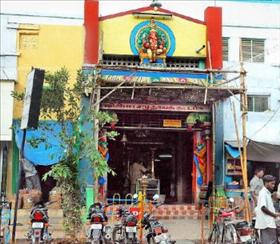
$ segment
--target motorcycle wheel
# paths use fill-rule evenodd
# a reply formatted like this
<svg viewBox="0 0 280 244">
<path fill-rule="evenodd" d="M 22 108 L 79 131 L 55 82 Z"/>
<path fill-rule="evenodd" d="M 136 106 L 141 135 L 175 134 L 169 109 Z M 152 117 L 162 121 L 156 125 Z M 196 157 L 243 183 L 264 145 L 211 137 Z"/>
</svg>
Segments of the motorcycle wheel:
<svg viewBox="0 0 280 244">
<path fill-rule="evenodd" d="M 139 244 L 139 243 L 137 239 L 132 239 L 134 240 L 128 239 L 126 238 L 124 242 L 124 244 Z"/>
<path fill-rule="evenodd" d="M 96 240 L 98 241 L 94 240 L 91 240 L 91 244 L 103 244 L 102 240 Z"/>
<path fill-rule="evenodd" d="M 31 244 L 40 244 L 40 238 L 34 238 L 34 236 L 31 240 Z"/>
<path fill-rule="evenodd" d="M 156 244 L 156 242 L 153 237 L 149 237 L 151 238 L 147 238 L 147 244 Z"/>
</svg>

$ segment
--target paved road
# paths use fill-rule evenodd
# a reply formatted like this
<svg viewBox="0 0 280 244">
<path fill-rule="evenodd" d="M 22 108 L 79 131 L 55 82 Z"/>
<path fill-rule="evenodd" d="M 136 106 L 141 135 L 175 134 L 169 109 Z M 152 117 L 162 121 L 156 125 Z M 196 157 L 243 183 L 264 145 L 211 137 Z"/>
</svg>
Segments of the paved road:
<svg viewBox="0 0 280 244">
<path fill-rule="evenodd" d="M 200 220 L 184 219 L 185 220 L 179 219 L 177 220 L 161 220 L 161 221 L 168 229 L 171 236 L 173 240 L 176 240 L 176 244 L 189 244 L 200 243 L 201 237 L 201 224 Z M 207 227 L 207 223 L 205 223 L 205 238 L 207 235 L 208 231 L 206 227 Z M 24 244 L 29 242 L 21 241 L 17 241 L 17 243 Z"/>
<path fill-rule="evenodd" d="M 163 220 L 162 223 L 167 226 L 170 234 L 171 234 L 172 238 L 176 240 L 178 242 L 175 242 L 181 244 L 194 243 L 195 239 L 196 241 L 201 239 L 201 224 L 200 220 L 197 220 L 188 219 L 184 220 Z M 204 233 L 204 237 L 206 237 L 208 232 L 208 231 L 207 221 L 205 224 Z"/>
</svg>

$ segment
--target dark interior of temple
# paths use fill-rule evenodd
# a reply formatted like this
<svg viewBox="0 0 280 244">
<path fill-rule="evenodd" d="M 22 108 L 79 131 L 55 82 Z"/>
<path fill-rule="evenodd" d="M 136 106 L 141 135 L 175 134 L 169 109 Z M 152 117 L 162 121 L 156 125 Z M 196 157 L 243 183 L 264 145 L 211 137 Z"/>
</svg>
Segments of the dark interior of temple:
<svg viewBox="0 0 280 244">
<path fill-rule="evenodd" d="M 118 113 L 119 122 L 117 128 L 119 135 L 115 141 L 109 141 L 109 150 L 110 156 L 109 165 L 114 170 L 117 175 L 108 177 L 108 198 L 113 197 L 114 193 L 118 193 L 124 198 L 130 191 L 130 182 L 129 171 L 133 163 L 141 161 L 143 162 L 149 176 L 153 176 L 152 165 L 154 165 L 154 178 L 160 179 L 160 193 L 167 203 L 188 203 L 192 201 L 192 178 L 193 138 L 193 133 L 181 128 L 169 128 L 163 127 L 163 118 L 174 118 L 181 119 L 186 118 L 186 113 L 181 113 L 173 114 L 169 113 L 139 112 L 131 113 Z"/>
</svg>

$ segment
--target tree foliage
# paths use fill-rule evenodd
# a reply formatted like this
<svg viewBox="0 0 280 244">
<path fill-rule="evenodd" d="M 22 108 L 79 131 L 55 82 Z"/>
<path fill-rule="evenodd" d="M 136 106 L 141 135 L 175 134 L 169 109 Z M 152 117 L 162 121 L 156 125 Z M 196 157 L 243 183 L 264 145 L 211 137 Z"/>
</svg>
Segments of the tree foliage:
<svg viewBox="0 0 280 244">
<path fill-rule="evenodd" d="M 57 181 L 57 185 L 61 188 L 63 200 L 62 205 L 64 213 L 64 226 L 67 233 L 75 237 L 75 233 L 79 232 L 82 226 L 81 217 L 82 200 L 78 166 L 81 159 L 86 159 L 90 161 L 97 177 L 102 176 L 108 173 L 114 173 L 109 167 L 106 160 L 102 156 L 96 148 L 96 143 L 93 138 L 93 128 L 94 120 L 98 118 L 100 129 L 106 124 L 117 120 L 117 115 L 106 112 L 101 112 L 95 113 L 91 106 L 85 107 L 81 102 L 81 97 L 84 96 L 85 83 L 88 88 L 94 86 L 94 80 L 84 76 L 80 69 L 77 73 L 76 83 L 72 85 L 69 84 L 69 72 L 64 68 L 53 73 L 47 72 L 45 76 L 44 86 L 41 103 L 41 117 L 45 120 L 56 120 L 61 126 L 61 130 L 59 135 L 64 151 L 64 155 L 60 162 L 54 165 L 50 171 L 44 176 L 44 180 L 51 176 Z M 108 139 L 113 139 L 118 133 L 114 131 L 105 132 Z M 23 96 L 19 92 L 12 95 L 18 100 L 22 100 Z M 34 139 L 33 146 L 45 140 L 40 137 L 39 142 Z M 85 126 L 91 129 L 91 134 L 89 129 L 85 130 Z M 50 128 L 46 127 L 45 129 L 47 132 Z M 69 132 L 69 125 L 71 129 Z"/>
</svg>

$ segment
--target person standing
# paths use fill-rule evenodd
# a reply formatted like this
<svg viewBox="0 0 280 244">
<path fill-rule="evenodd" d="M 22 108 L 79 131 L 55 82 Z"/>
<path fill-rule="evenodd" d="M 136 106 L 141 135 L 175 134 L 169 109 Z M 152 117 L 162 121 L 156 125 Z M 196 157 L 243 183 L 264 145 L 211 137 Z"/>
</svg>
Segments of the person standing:
<svg viewBox="0 0 280 244">
<path fill-rule="evenodd" d="M 267 175 L 263 176 L 264 186 L 259 193 L 258 198 L 256 212 L 256 221 L 255 228 L 260 230 L 260 234 L 261 242 L 263 244 L 274 244 L 278 243 L 277 238 L 275 218 L 280 216 L 280 213 L 276 213 L 275 210 L 273 203 L 271 194 L 273 191 L 275 187 L 275 177 L 271 175 Z"/>
<path fill-rule="evenodd" d="M 35 189 L 41 192 L 41 185 L 39 176 L 37 171 L 33 163 L 28 160 L 24 158 L 22 160 L 21 158 L 22 166 L 23 170 L 25 175 L 26 187 L 28 190 L 32 190 Z"/>
<path fill-rule="evenodd" d="M 131 190 L 131 194 L 134 194 L 136 190 L 136 187 L 137 179 L 141 178 L 145 173 L 147 170 L 144 166 L 142 161 L 138 162 L 135 162 L 131 165 L 130 170 L 130 176 Z"/>
<path fill-rule="evenodd" d="M 258 168 L 256 169 L 255 170 L 255 174 L 253 178 L 251 179 L 250 184 L 250 189 L 254 203 L 254 208 L 257 204 L 257 201 L 260 190 L 262 189 L 264 185 L 263 180 L 264 170 L 262 168 Z"/>
</svg>

